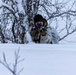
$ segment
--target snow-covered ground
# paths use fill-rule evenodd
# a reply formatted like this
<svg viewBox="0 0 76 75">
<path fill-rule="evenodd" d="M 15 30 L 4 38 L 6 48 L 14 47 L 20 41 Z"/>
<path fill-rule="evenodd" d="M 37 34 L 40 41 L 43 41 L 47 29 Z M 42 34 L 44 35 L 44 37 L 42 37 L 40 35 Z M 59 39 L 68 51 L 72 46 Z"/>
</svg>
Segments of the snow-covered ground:
<svg viewBox="0 0 76 75">
<path fill-rule="evenodd" d="M 76 75 L 76 45 L 74 44 L 59 44 L 55 45 L 47 44 L 26 44 L 28 45 L 24 44 L 25 45 L 19 44 L 0 44 L 0 58 L 2 61 L 2 52 L 5 52 L 6 57 L 8 61 L 8 63 L 13 62 L 10 64 L 13 64 L 14 60 L 14 54 L 15 50 L 21 49 L 20 50 L 20 54 L 21 58 L 25 58 L 25 60 L 20 63 L 18 69 L 18 70 L 23 67 L 24 67 L 24 70 L 19 74 L 22 75 Z M 0 63 L 0 75 L 12 75 L 12 73 L 2 65 Z"/>
</svg>

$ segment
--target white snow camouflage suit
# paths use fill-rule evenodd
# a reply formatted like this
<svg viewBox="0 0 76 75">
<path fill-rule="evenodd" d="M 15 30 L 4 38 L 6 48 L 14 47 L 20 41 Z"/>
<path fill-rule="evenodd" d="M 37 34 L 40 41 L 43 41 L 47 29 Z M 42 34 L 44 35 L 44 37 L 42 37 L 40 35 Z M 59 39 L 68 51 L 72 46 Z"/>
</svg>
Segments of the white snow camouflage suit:
<svg viewBox="0 0 76 75">
<path fill-rule="evenodd" d="M 45 43 L 52 44 L 58 44 L 60 37 L 58 35 L 57 31 L 53 28 L 49 26 L 47 26 L 47 28 L 46 35 L 44 36 L 41 35 L 40 40 L 39 44 L 40 43 L 44 43 L 47 44 Z M 36 37 L 32 36 L 31 35 L 32 41 L 36 43 L 34 40 L 34 38 Z M 31 32 L 31 28 L 32 29 L 31 27 L 29 31 Z"/>
</svg>

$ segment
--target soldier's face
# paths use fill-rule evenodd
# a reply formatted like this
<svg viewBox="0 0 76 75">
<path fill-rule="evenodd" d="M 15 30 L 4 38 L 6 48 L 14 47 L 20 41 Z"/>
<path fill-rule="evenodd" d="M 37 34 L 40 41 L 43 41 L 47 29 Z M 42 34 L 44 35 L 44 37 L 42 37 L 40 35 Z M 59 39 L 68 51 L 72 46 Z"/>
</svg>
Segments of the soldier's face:
<svg viewBox="0 0 76 75">
<path fill-rule="evenodd" d="M 43 22 L 42 21 L 38 21 L 37 23 L 36 21 L 36 26 L 38 24 L 39 25 L 43 25 Z"/>
</svg>

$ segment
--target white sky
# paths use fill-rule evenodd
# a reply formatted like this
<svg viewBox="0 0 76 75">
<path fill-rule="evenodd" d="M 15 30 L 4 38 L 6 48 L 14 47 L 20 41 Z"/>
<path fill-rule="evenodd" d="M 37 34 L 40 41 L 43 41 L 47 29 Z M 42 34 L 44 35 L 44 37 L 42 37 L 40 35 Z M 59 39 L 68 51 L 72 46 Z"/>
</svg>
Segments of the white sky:
<svg viewBox="0 0 76 75">
<path fill-rule="evenodd" d="M 74 44 L 72 43 L 76 44 L 76 32 L 74 32 L 74 33 L 70 35 L 58 43 L 63 44 Z"/>
</svg>

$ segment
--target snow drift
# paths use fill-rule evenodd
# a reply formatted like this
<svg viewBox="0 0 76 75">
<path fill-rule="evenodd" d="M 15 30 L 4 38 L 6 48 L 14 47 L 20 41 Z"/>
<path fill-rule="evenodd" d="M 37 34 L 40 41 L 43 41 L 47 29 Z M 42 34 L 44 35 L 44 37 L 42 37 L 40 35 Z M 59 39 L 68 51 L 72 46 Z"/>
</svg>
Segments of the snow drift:
<svg viewBox="0 0 76 75">
<path fill-rule="evenodd" d="M 24 44 L 25 45 L 19 44 L 1 44 L 0 47 L 0 58 L 2 61 L 2 52 L 5 52 L 6 57 L 8 61 L 8 64 L 10 61 L 12 65 L 14 61 L 13 62 L 14 58 L 14 51 L 20 49 L 20 54 L 21 58 L 25 58 L 25 60 L 19 64 L 18 70 L 19 69 L 23 67 L 24 67 L 24 70 L 19 74 L 22 75 L 76 75 L 76 45 L 74 44 L 67 44 L 69 45 L 61 44 L 54 45 L 48 44 L 26 44 L 28 45 Z M 12 73 L 1 64 L 0 65 L 0 75 L 12 75 Z"/>
</svg>

